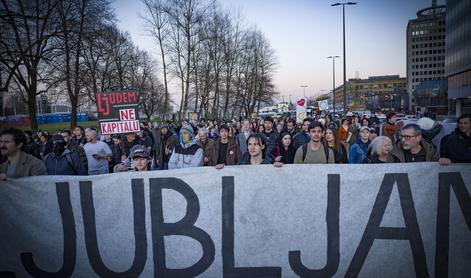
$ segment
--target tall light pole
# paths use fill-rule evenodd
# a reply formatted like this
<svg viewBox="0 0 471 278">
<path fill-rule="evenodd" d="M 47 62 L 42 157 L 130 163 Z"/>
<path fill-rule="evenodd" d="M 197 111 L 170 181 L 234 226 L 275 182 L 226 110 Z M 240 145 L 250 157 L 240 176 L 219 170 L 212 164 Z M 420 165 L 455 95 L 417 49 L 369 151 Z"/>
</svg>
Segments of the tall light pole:
<svg viewBox="0 0 471 278">
<path fill-rule="evenodd" d="M 343 86 L 344 91 L 343 98 L 343 113 L 346 114 L 347 104 L 347 95 L 346 66 L 346 53 L 345 32 L 345 5 L 356 5 L 356 3 L 354 2 L 345 2 L 343 3 L 339 3 L 331 4 L 331 6 L 338 6 L 342 5 L 343 11 L 343 75 L 344 79 Z"/>
<path fill-rule="evenodd" d="M 303 89 L 303 94 L 304 98 L 306 98 L 305 89 L 309 86 L 305 85 L 301 85 L 300 87 L 304 88 Z"/>
<path fill-rule="evenodd" d="M 335 93 L 335 58 L 339 58 L 339 56 L 335 55 L 337 56 L 330 56 L 326 58 L 332 59 L 333 63 L 333 92 L 332 90 L 333 94 L 333 111 L 335 114 L 335 106 L 336 102 Z"/>
</svg>

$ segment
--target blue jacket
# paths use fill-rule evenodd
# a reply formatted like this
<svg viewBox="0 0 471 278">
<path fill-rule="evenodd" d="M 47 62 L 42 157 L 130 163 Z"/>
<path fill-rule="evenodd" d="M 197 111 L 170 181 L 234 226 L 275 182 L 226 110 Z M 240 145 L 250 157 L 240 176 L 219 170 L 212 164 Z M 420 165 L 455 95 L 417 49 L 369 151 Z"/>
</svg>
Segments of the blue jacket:
<svg viewBox="0 0 471 278">
<path fill-rule="evenodd" d="M 60 157 L 56 157 L 55 153 L 53 152 L 50 153 L 45 160 L 45 164 L 49 175 L 86 175 L 87 173 L 81 162 L 79 155 L 75 152 L 73 152 L 66 148 Z M 65 157 L 69 155 L 69 158 Z"/>
<path fill-rule="evenodd" d="M 349 153 L 349 163 L 352 164 L 359 164 L 363 162 L 365 160 L 367 153 L 368 148 L 371 143 L 369 139 L 367 143 L 365 143 L 361 140 L 360 140 L 355 143 L 355 144 L 351 146 Z"/>
</svg>

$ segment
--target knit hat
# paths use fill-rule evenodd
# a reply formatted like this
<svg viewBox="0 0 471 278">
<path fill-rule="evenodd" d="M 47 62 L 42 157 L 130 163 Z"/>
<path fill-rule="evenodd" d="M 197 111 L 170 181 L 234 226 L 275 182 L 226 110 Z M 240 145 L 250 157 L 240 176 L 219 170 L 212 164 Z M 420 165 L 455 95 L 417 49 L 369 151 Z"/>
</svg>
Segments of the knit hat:
<svg viewBox="0 0 471 278">
<path fill-rule="evenodd" d="M 183 125 L 180 130 L 180 133 L 185 133 L 185 132 L 190 134 L 191 137 L 195 136 L 194 135 L 194 131 L 191 125 Z"/>
<path fill-rule="evenodd" d="M 131 159 L 133 159 L 137 157 L 148 158 L 149 158 L 149 155 L 147 150 L 144 146 L 140 145 L 136 145 L 131 148 Z"/>
</svg>

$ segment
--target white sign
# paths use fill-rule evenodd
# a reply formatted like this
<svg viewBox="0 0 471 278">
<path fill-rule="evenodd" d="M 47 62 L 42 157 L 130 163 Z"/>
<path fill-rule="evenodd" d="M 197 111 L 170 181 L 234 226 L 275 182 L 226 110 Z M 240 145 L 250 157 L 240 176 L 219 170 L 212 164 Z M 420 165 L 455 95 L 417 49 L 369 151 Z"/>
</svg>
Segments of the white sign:
<svg viewBox="0 0 471 278">
<path fill-rule="evenodd" d="M 296 119 L 297 123 L 302 123 L 305 118 L 306 118 L 307 106 L 307 100 L 304 98 L 300 98 L 302 99 L 297 100 L 296 113 Z"/>
<path fill-rule="evenodd" d="M 323 101 L 318 101 L 318 104 L 319 108 L 321 111 L 328 110 L 329 107 L 328 100 L 321 100 Z"/>
<path fill-rule="evenodd" d="M 227 166 L 222 170 L 204 167 L 165 171 L 136 172 L 91 176 L 43 176 L 0 182 L 0 276 L 19 277 L 108 277 L 112 276 L 135 277 L 333 277 L 471 277 L 471 164 L 456 164 L 445 167 L 434 163 L 409 163 L 403 164 L 348 165 L 286 165 L 278 169 L 271 165 L 253 166 Z"/>
<path fill-rule="evenodd" d="M 134 133 L 140 131 L 140 129 L 139 120 L 136 120 L 132 121 L 126 121 L 104 122 L 100 122 L 100 126 L 101 128 L 102 134 L 106 135 L 107 134 L 128 133 Z"/>
</svg>

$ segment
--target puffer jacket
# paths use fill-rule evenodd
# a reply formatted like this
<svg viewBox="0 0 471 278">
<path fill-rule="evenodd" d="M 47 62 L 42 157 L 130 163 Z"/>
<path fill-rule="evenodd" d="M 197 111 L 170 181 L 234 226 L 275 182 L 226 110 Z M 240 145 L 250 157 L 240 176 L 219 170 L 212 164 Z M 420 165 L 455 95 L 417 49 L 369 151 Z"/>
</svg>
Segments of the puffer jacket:
<svg viewBox="0 0 471 278">
<path fill-rule="evenodd" d="M 203 149 L 195 143 L 186 148 L 182 148 L 181 144 L 176 145 L 169 160 L 168 165 L 168 169 L 177 169 L 193 167 L 203 166 Z"/>
</svg>

